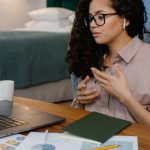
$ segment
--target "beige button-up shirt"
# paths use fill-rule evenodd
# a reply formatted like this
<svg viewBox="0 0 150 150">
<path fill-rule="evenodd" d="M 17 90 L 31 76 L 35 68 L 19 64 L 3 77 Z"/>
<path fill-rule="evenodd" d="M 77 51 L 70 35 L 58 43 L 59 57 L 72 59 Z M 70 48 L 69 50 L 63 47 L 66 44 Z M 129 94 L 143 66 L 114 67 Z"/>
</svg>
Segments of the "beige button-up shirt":
<svg viewBox="0 0 150 150">
<path fill-rule="evenodd" d="M 150 105 L 150 44 L 143 43 L 138 37 L 135 37 L 130 43 L 118 51 L 118 53 L 115 58 L 114 58 L 112 67 L 105 70 L 105 72 L 115 75 L 114 69 L 113 68 L 115 63 L 116 63 L 120 66 L 124 73 L 127 79 L 129 87 L 132 93 L 139 102 L 143 105 Z M 129 112 L 125 105 L 120 102 L 117 98 L 112 96 L 108 93 L 101 89 L 101 87 L 96 83 L 95 83 L 94 79 L 91 79 L 89 83 L 87 84 L 87 88 L 97 88 L 99 93 L 99 96 L 91 103 L 84 106 L 86 110 L 99 112 L 107 115 L 122 119 L 132 121 L 130 122 L 135 122 L 135 120 Z M 78 108 L 81 104 L 76 103 L 75 98 L 71 106 Z"/>
</svg>

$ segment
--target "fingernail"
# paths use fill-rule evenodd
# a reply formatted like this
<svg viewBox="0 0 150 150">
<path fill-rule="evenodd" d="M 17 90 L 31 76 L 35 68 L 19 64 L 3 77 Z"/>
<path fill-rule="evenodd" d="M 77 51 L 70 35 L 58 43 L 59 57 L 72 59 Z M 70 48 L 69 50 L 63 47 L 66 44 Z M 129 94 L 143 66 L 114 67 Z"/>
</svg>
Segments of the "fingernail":
<svg viewBox="0 0 150 150">
<path fill-rule="evenodd" d="M 83 83 L 83 87 L 86 87 L 85 83 L 84 85 Z"/>
<path fill-rule="evenodd" d="M 94 88 L 94 92 L 97 92 L 99 90 L 95 89 Z"/>
<path fill-rule="evenodd" d="M 92 70 L 95 68 L 91 67 L 91 71 Z"/>
<path fill-rule="evenodd" d="M 80 98 L 82 97 L 77 97 L 78 100 L 82 99 Z"/>
<path fill-rule="evenodd" d="M 99 96 L 99 93 L 94 94 L 97 96 Z"/>
<path fill-rule="evenodd" d="M 92 72 L 94 72 L 94 69 L 91 69 Z"/>
</svg>

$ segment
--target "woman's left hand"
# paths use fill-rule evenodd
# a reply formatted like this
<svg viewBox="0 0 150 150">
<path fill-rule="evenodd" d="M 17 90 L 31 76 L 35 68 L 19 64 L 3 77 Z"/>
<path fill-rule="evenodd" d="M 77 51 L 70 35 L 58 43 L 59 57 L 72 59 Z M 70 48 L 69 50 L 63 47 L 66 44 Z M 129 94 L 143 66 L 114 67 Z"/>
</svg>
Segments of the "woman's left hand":
<svg viewBox="0 0 150 150">
<path fill-rule="evenodd" d="M 132 94 L 129 89 L 127 80 L 120 67 L 116 64 L 115 66 L 115 70 L 117 74 L 117 76 L 115 76 L 108 74 L 104 72 L 102 72 L 97 69 L 93 67 L 91 69 L 93 73 L 93 74 L 97 81 L 101 86 L 101 87 L 112 95 L 116 97 L 127 107 L 129 111 L 137 121 L 146 125 L 149 127 L 150 127 L 150 113 L 136 100 Z"/>
<path fill-rule="evenodd" d="M 120 67 L 116 64 L 115 66 L 115 70 L 117 74 L 117 77 L 106 73 L 99 70 L 93 67 L 91 69 L 93 74 L 95 78 L 98 82 L 102 88 L 103 89 L 110 93 L 112 95 L 116 97 L 123 103 L 125 103 L 126 97 L 130 95 L 131 95 L 131 93 L 128 86 L 127 80 Z"/>
</svg>

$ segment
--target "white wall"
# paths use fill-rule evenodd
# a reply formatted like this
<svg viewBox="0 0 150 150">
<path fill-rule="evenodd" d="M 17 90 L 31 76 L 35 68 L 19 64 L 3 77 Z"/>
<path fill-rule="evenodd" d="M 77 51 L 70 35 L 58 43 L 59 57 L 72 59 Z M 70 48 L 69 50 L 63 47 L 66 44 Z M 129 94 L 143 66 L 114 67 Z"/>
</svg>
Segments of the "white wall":
<svg viewBox="0 0 150 150">
<path fill-rule="evenodd" d="M 19 28 L 24 27 L 24 23 L 30 20 L 29 16 L 28 18 L 27 12 L 32 10 L 44 7 L 46 7 L 46 0 L 0 0 L 0 30 L 9 30 L 15 28 Z"/>
</svg>

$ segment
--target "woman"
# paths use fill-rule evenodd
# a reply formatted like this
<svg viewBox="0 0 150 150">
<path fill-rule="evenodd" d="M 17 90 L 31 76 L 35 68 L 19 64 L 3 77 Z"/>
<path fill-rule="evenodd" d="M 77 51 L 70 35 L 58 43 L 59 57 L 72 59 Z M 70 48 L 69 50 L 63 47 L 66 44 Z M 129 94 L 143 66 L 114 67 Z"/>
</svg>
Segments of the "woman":
<svg viewBox="0 0 150 150">
<path fill-rule="evenodd" d="M 77 108 L 82 106 L 89 111 L 94 111 L 109 115 L 114 117 L 136 122 L 142 123 L 150 127 L 150 80 L 149 76 L 150 70 L 150 63 L 149 59 L 150 53 L 150 45 L 146 44 L 142 42 L 144 29 L 144 18 L 146 18 L 145 9 L 142 0 L 81 0 L 78 7 L 71 35 L 70 47 L 67 58 L 70 72 L 75 74 L 79 79 L 75 97 L 72 106 Z"/>
</svg>

